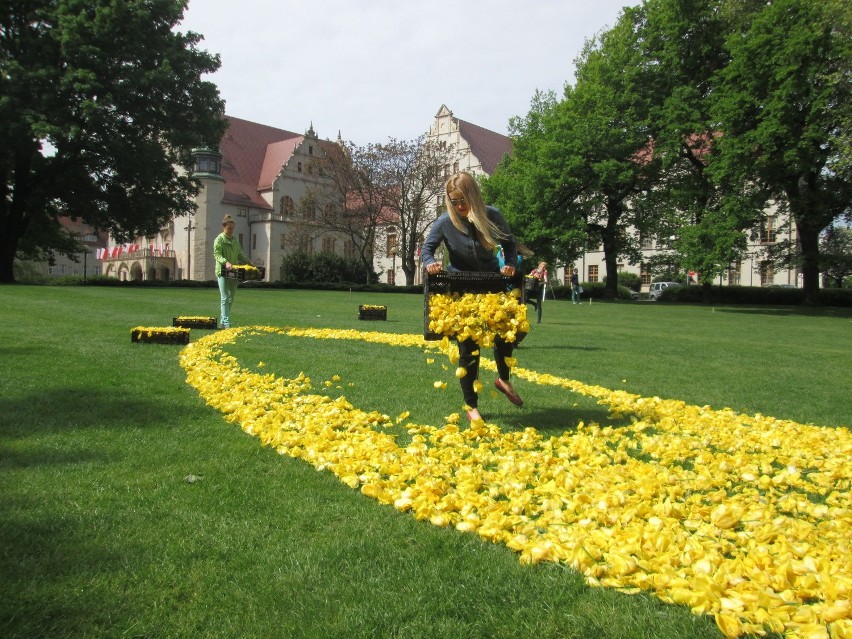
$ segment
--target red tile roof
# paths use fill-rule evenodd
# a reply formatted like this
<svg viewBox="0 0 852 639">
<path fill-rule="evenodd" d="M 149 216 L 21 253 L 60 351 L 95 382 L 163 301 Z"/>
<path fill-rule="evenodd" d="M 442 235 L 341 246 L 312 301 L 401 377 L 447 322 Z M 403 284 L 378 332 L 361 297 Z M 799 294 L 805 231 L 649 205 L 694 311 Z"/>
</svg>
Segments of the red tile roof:
<svg viewBox="0 0 852 639">
<path fill-rule="evenodd" d="M 267 147 L 262 169 L 260 175 L 258 185 L 258 190 L 271 189 L 275 179 L 280 172 L 283 165 L 287 163 L 294 153 L 297 146 L 305 139 L 302 135 L 297 137 L 279 142 L 270 143 Z"/>
<path fill-rule="evenodd" d="M 219 151 L 223 154 L 221 174 L 225 180 L 225 195 L 222 202 L 238 205 L 252 206 L 267 209 L 271 207 L 260 195 L 259 189 L 269 187 L 282 166 L 292 154 L 292 150 L 303 138 L 300 134 L 228 116 L 229 127 L 221 140 Z M 273 162 L 280 160 L 276 167 Z M 271 179 L 267 179 L 271 173 Z"/>
<path fill-rule="evenodd" d="M 489 175 L 493 173 L 504 156 L 512 152 L 512 143 L 510 138 L 506 136 L 465 121 L 457 119 L 460 134 L 469 144 L 472 152 L 481 162 L 483 171 Z"/>
</svg>

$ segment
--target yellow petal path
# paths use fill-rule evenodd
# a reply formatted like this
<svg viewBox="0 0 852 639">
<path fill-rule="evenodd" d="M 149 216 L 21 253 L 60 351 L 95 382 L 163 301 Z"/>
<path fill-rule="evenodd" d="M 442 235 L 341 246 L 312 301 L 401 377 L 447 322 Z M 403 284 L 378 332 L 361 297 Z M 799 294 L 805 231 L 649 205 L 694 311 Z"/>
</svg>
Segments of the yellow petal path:
<svg viewBox="0 0 852 639">
<path fill-rule="evenodd" d="M 421 520 L 475 534 L 518 551 L 524 564 L 553 560 L 582 572 L 590 584 L 630 592 L 649 591 L 665 601 L 689 606 L 695 614 L 712 614 L 726 637 L 776 632 L 790 638 L 852 638 L 852 438 L 849 428 L 820 427 L 653 397 L 647 398 L 519 368 L 512 371 L 519 378 L 595 398 L 615 415 L 631 416 L 632 425 L 616 428 L 582 424 L 559 436 L 544 436 L 533 428 L 509 433 L 485 422 L 462 430 L 454 422 L 437 426 L 406 423 L 412 442 L 402 447 L 384 428 L 395 421 L 381 412 L 358 409 L 345 399 L 312 393 L 311 380 L 303 374 L 289 380 L 244 369 L 225 347 L 243 336 L 273 334 L 315 339 L 361 340 L 380 344 L 427 349 L 436 347 L 419 336 L 348 330 L 251 327 L 222 330 L 184 347 L 180 357 L 189 382 L 211 406 L 274 449 L 335 474 L 343 483 Z M 494 363 L 483 359 L 483 366 L 494 369 Z"/>
</svg>

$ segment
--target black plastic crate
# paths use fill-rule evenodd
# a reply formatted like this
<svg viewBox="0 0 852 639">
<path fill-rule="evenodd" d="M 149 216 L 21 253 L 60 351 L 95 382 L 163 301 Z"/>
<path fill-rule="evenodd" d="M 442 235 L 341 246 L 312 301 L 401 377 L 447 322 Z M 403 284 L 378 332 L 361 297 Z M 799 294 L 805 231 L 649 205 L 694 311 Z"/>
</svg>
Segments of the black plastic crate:
<svg viewBox="0 0 852 639">
<path fill-rule="evenodd" d="M 537 294 L 540 290 L 542 286 L 542 281 L 538 278 L 529 275 L 524 277 L 524 289 L 528 297 L 532 294 Z"/>
<path fill-rule="evenodd" d="M 193 328 L 204 329 L 217 329 L 217 319 L 210 317 L 173 317 L 172 324 L 173 327 Z"/>
<path fill-rule="evenodd" d="M 429 330 L 430 297 L 434 294 L 473 293 L 493 293 L 508 292 L 516 288 L 521 289 L 521 296 L 520 303 L 526 303 L 526 292 L 522 282 L 523 276 L 518 273 L 513 276 L 505 276 L 499 273 L 485 272 L 449 272 L 443 271 L 436 274 L 427 274 L 424 280 L 424 339 L 433 341 L 440 340 L 443 336 Z"/>
<path fill-rule="evenodd" d="M 359 309 L 358 320 L 387 320 L 387 307 L 383 306 L 375 307 L 377 306 L 359 305 Z"/>
<path fill-rule="evenodd" d="M 133 329 L 131 332 L 131 343 L 173 344 L 184 345 L 189 344 L 190 335 L 188 331 L 171 333 L 173 332 L 165 333 L 150 332 L 143 329 Z"/>
<path fill-rule="evenodd" d="M 255 267 L 258 271 L 257 276 L 253 273 L 248 273 L 242 269 L 229 269 L 223 267 L 222 271 L 225 278 L 235 279 L 239 281 L 264 280 L 265 278 L 265 267 Z"/>
</svg>

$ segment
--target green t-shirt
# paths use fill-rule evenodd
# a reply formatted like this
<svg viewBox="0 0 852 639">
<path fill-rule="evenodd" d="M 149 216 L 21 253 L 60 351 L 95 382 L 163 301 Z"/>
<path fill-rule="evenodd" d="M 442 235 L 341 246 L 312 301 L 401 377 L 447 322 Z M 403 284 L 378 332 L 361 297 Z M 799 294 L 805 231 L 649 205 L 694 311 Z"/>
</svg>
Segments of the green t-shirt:
<svg viewBox="0 0 852 639">
<path fill-rule="evenodd" d="M 222 276 L 222 270 L 226 262 L 233 264 L 249 263 L 250 261 L 248 257 L 244 255 L 242 248 L 236 236 L 229 237 L 223 232 L 215 238 L 213 251 L 216 264 L 215 273 L 216 277 Z"/>
</svg>

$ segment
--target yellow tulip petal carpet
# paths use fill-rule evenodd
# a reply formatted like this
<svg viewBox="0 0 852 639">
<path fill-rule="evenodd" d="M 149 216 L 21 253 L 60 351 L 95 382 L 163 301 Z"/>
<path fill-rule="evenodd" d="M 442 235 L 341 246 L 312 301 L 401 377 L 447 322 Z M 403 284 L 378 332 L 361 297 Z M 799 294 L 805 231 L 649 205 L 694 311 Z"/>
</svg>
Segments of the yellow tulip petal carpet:
<svg viewBox="0 0 852 639">
<path fill-rule="evenodd" d="M 278 334 L 307 339 L 357 340 L 402 347 L 435 348 L 419 336 L 347 330 L 252 327 L 221 330 L 183 348 L 180 358 L 190 384 L 227 419 L 280 452 L 334 473 L 343 483 L 420 520 L 474 534 L 517 551 L 523 563 L 558 562 L 582 572 L 590 584 L 629 592 L 650 591 L 666 602 L 688 605 L 695 614 L 711 614 L 726 637 L 773 632 L 792 638 L 852 639 L 852 434 L 849 429 L 821 427 L 610 390 L 520 368 L 513 369 L 515 377 L 595 398 L 614 415 L 630 416 L 633 423 L 620 429 L 587 424 L 558 436 L 545 436 L 532 428 L 507 433 L 484 421 L 462 429 L 451 419 L 440 426 L 406 423 L 408 414 L 393 417 L 315 392 L 309 376 L 288 379 L 245 369 L 225 348 L 242 337 Z M 405 446 L 383 428 L 403 422 L 412 438 Z M 451 356 L 447 340 L 437 345 Z M 483 359 L 483 366 L 495 370 L 494 363 Z"/>
</svg>

